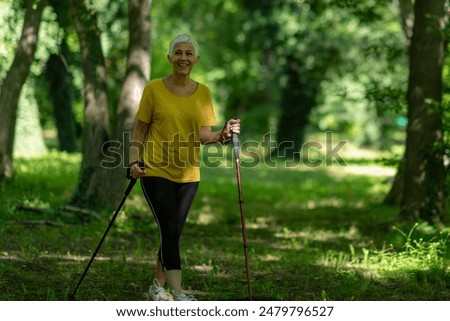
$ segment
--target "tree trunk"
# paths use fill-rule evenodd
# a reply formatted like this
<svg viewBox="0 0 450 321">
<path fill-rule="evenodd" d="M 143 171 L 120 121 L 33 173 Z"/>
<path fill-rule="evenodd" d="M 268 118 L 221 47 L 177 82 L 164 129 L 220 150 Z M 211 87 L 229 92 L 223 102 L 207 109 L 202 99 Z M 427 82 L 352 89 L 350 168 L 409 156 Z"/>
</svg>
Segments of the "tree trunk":
<svg viewBox="0 0 450 321">
<path fill-rule="evenodd" d="M 75 0 L 69 0 L 70 14 L 75 26 L 80 43 L 84 78 L 84 98 L 85 102 L 84 115 L 83 145 L 82 150 L 83 158 L 77 188 L 73 197 L 72 203 L 82 206 L 86 206 L 101 205 L 96 201 L 100 195 L 107 193 L 107 189 L 102 181 L 102 173 L 105 169 L 101 167 L 102 151 L 104 144 L 108 141 L 109 123 L 105 60 L 101 46 L 100 37 L 100 32 L 97 26 L 97 21 L 96 12 L 83 1 Z"/>
<path fill-rule="evenodd" d="M 16 122 L 18 102 L 22 88 L 28 76 L 29 71 L 34 58 L 39 33 L 39 29 L 43 10 L 46 5 L 46 1 L 39 1 L 36 6 L 34 0 L 26 0 L 26 10 L 22 32 L 13 62 L 7 74 L 2 86 L 0 96 L 0 114 L 2 118 L 2 126 L 0 126 L 0 179 L 7 178 L 11 178 L 13 174 L 13 153 L 14 137 Z"/>
<path fill-rule="evenodd" d="M 408 123 L 405 156 L 404 191 L 402 196 L 400 217 L 404 220 L 413 220 L 422 219 L 432 223 L 441 222 L 444 218 L 444 207 L 445 201 L 444 192 L 446 171 L 443 162 L 444 152 L 442 146 L 443 135 L 442 120 L 442 72 L 444 60 L 444 41 L 442 29 L 444 24 L 444 1 L 415 0 L 415 20 L 410 49 L 410 72 L 407 98 L 408 102 Z"/>
<path fill-rule="evenodd" d="M 76 124 L 72 108 L 74 89 L 72 76 L 69 70 L 69 66 L 71 62 L 71 54 L 67 44 L 67 34 L 70 33 L 69 28 L 72 25 L 69 17 L 69 7 L 67 1 L 53 0 L 48 0 L 56 15 L 58 24 L 65 32 L 60 44 L 60 55 L 52 54 L 47 62 L 45 70 L 45 75 L 49 88 L 49 95 L 53 104 L 53 113 L 57 130 L 59 150 L 69 152 L 75 152 L 77 148 L 76 140 L 77 136 Z"/>
<path fill-rule="evenodd" d="M 128 15 L 129 25 L 129 40 L 126 73 L 117 108 L 114 135 L 113 145 L 109 145 L 109 149 L 105 151 L 106 160 L 101 164 L 109 170 L 103 172 L 105 185 L 108 187 L 109 193 L 100 195 L 98 202 L 108 207 L 115 207 L 123 194 L 124 190 L 125 176 L 125 168 L 129 163 L 129 152 L 131 134 L 133 130 L 135 122 L 135 117 L 139 104 L 143 90 L 150 76 L 150 41 L 151 23 L 150 18 L 151 4 L 152 0 L 129 0 L 129 11 Z"/>
<path fill-rule="evenodd" d="M 45 76 L 47 80 L 49 88 L 49 95 L 51 98 L 53 105 L 53 112 L 57 129 L 58 145 L 60 151 L 72 152 L 76 152 L 76 129 L 74 117 L 72 109 L 73 91 L 71 74 L 68 69 L 67 58 L 69 51 L 64 38 L 61 44 L 61 51 L 59 55 L 53 54 L 48 59 L 45 70 Z"/>
<path fill-rule="evenodd" d="M 397 172 L 393 180 L 391 188 L 387 195 L 386 195 L 384 200 L 383 203 L 389 205 L 400 205 L 402 198 L 403 194 L 404 174 L 404 157 L 398 166 Z"/>
<path fill-rule="evenodd" d="M 281 107 L 282 113 L 278 124 L 277 135 L 278 146 L 277 151 L 277 156 L 299 157 L 300 149 L 304 141 L 305 128 L 308 123 L 310 113 L 315 105 L 317 89 L 311 81 L 306 84 L 303 77 L 300 73 L 300 64 L 294 56 L 289 56 L 287 59 L 286 73 L 287 77 L 287 83 L 281 94 Z"/>
</svg>

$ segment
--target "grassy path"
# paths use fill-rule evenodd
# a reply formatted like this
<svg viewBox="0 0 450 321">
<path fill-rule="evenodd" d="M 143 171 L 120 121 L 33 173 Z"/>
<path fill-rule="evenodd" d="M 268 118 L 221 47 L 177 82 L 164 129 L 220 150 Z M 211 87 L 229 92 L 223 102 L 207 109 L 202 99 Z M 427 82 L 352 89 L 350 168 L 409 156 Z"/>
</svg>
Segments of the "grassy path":
<svg viewBox="0 0 450 321">
<path fill-rule="evenodd" d="M 247 223 L 253 292 L 255 300 L 450 300 L 450 274 L 448 268 L 449 253 L 446 246 L 448 231 L 439 231 L 425 224 L 398 225 L 396 219 L 397 208 L 381 205 L 381 200 L 389 187 L 387 179 L 393 170 L 371 162 L 349 162 L 349 166 L 310 168 L 304 166 L 293 168 L 259 166 L 242 169 L 244 201 Z M 57 209 L 68 200 L 76 183 L 79 157 L 53 153 L 39 159 L 19 159 L 16 163 L 16 177 L 12 183 L 0 182 L 0 300 L 65 300 L 77 282 L 112 213 L 104 212 L 101 219 L 89 218 L 81 220 L 76 214 L 51 210 L 41 213 L 17 210 L 18 205 Z M 230 168 L 203 168 L 201 186 L 186 225 L 182 240 L 184 280 L 189 290 L 201 300 L 246 300 L 246 284 L 244 258 L 234 169 Z M 136 186 L 79 290 L 79 300 L 145 300 L 158 243 L 156 226 L 142 198 L 140 188 Z M 29 224 L 46 220 L 56 225 Z"/>
</svg>

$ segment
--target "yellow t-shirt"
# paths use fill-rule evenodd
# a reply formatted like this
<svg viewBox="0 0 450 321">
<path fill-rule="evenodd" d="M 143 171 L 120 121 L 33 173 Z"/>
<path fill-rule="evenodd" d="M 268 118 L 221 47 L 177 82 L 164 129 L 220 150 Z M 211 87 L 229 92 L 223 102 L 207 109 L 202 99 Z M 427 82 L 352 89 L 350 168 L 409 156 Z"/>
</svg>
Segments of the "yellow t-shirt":
<svg viewBox="0 0 450 321">
<path fill-rule="evenodd" d="M 153 176 L 162 177 L 177 182 L 195 182 L 200 180 L 199 158 L 200 150 L 200 128 L 206 126 L 212 126 L 216 123 L 210 89 L 201 83 L 192 95 L 184 97 L 174 95 L 165 85 L 161 79 L 156 79 L 149 82 L 144 89 L 136 119 L 150 124 L 142 158 L 146 166 L 147 176 Z"/>
</svg>

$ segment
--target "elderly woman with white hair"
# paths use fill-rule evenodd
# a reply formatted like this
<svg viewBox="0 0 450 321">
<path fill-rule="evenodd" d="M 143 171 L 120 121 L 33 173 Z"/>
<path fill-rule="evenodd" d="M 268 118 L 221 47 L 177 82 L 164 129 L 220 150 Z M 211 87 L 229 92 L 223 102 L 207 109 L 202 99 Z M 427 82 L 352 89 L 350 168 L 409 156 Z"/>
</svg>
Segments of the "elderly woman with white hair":
<svg viewBox="0 0 450 321">
<path fill-rule="evenodd" d="M 230 140 L 232 133 L 240 133 L 240 119 L 228 120 L 220 131 L 211 131 L 216 122 L 210 91 L 208 87 L 190 78 L 192 69 L 199 61 L 199 46 L 192 36 L 185 34 L 176 37 L 170 43 L 167 58 L 172 67 L 172 73 L 164 78 L 151 80 L 145 87 L 136 117 L 136 122 L 132 140 L 130 175 L 135 178 L 141 178 L 141 186 L 145 197 L 154 216 L 160 232 L 160 244 L 156 265 L 156 273 L 149 291 L 150 297 L 156 301 L 174 300 L 185 301 L 196 301 L 194 297 L 183 292 L 180 253 L 180 239 L 184 224 L 198 188 L 200 179 L 199 157 L 200 145 L 214 142 L 225 143 Z M 166 291 L 164 287 L 166 282 L 171 291 Z"/>
</svg>

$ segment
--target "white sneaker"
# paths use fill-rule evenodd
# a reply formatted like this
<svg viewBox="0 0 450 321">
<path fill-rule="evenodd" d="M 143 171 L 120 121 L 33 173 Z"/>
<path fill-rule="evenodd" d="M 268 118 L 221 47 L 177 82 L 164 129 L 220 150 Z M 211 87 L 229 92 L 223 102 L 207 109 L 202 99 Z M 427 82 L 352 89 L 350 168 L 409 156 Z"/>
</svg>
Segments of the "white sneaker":
<svg viewBox="0 0 450 321">
<path fill-rule="evenodd" d="M 172 292 L 175 296 L 175 301 L 197 301 L 194 296 L 190 295 L 187 295 L 184 293 L 183 292 L 179 293 L 173 290 L 172 291 Z"/>
<path fill-rule="evenodd" d="M 161 287 L 157 279 L 153 279 L 153 283 L 149 288 L 149 294 L 152 300 L 155 301 L 173 301 L 173 298 L 171 294 L 165 291 L 166 290 L 162 287 Z"/>
</svg>

